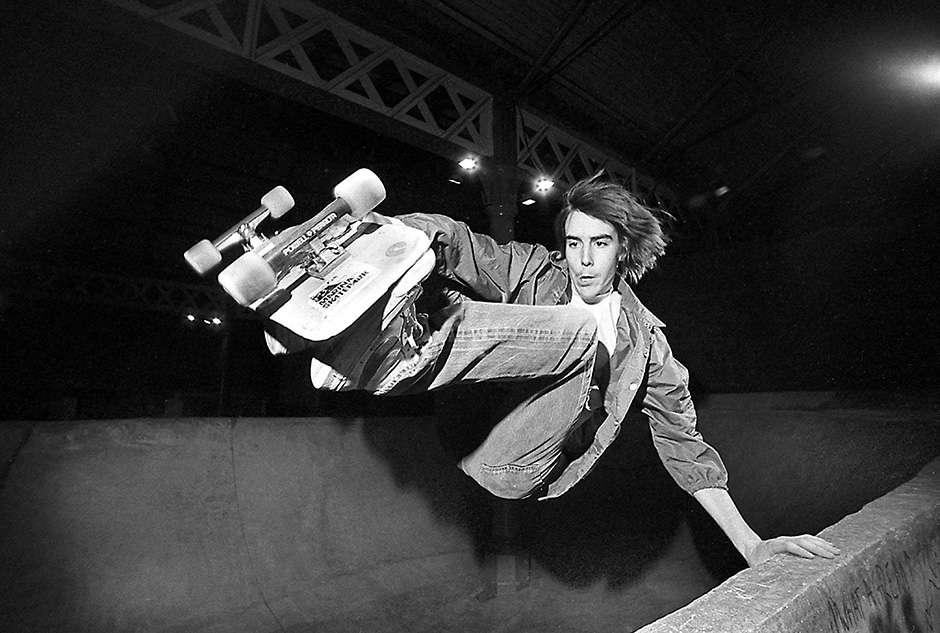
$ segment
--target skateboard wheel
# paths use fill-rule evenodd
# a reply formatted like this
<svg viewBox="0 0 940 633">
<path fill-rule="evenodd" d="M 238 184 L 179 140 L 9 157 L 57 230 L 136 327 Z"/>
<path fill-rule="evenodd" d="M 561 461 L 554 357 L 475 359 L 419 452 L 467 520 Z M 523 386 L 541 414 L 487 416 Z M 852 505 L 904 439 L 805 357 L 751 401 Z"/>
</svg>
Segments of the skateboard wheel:
<svg viewBox="0 0 940 633">
<path fill-rule="evenodd" d="M 261 204 L 268 210 L 272 218 L 278 218 L 282 216 L 294 206 L 294 200 L 288 190 L 282 186 L 277 186 L 262 197 Z"/>
<path fill-rule="evenodd" d="M 184 257 L 189 265 L 199 274 L 203 275 L 221 262 L 222 256 L 218 249 L 208 240 L 204 239 L 193 246 L 184 253 Z"/>
<path fill-rule="evenodd" d="M 270 293 L 275 289 L 277 280 L 274 270 L 262 257 L 253 251 L 245 253 L 222 271 L 218 277 L 219 282 L 225 291 L 242 306 L 247 307 L 259 299 Z"/>
<path fill-rule="evenodd" d="M 350 208 L 350 212 L 353 217 L 360 219 L 372 210 L 386 198 L 386 191 L 382 182 L 376 174 L 370 170 L 362 168 L 358 170 L 335 186 L 333 192 L 335 197 L 343 199 Z"/>
</svg>

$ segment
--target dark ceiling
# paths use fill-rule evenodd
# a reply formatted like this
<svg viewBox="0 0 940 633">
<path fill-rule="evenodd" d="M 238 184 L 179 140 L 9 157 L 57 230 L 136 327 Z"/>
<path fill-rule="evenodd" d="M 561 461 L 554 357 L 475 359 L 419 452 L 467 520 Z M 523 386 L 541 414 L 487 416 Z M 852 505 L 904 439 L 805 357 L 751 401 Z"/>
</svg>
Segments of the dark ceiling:
<svg viewBox="0 0 940 633">
<path fill-rule="evenodd" d="M 372 1 L 316 0 L 317 5 L 518 107 L 530 110 L 676 191 L 685 231 L 704 224 L 726 239 L 753 236 L 778 239 L 857 221 L 862 209 L 870 215 L 932 199 L 938 188 L 940 70 L 924 76 L 930 64 L 940 65 L 940 8 L 928 1 L 786 2 L 623 0 L 513 0 L 392 0 Z M 146 55 L 111 53 L 121 60 L 103 75 L 79 77 L 80 62 L 67 60 L 69 42 L 49 28 L 49 42 L 63 41 L 59 52 L 16 25 L 43 15 L 16 4 L 6 22 L 8 57 L 24 65 L 7 67 L 6 112 L 12 114 L 8 144 L 36 145 L 23 123 L 46 109 L 85 108 L 78 99 L 99 84 L 115 91 L 154 78 L 147 90 L 181 116 L 178 104 L 204 80 L 176 77 L 165 63 L 155 75 Z M 161 0 L 95 2 L 80 10 L 70 4 L 50 0 L 33 4 L 55 6 L 76 31 L 107 32 L 167 51 L 184 61 L 205 64 L 213 47 L 178 34 L 115 5 L 167 10 L 185 4 Z M 375 129 L 378 116 L 348 103 L 341 117 Z M 36 96 L 51 96 L 43 81 L 64 97 L 56 106 L 37 102 Z M 223 77 L 236 57 L 215 51 L 230 60 L 207 64 Z M 290 80 L 274 77 L 275 91 L 291 99 Z M 227 0 L 218 6 L 242 13 L 249 0 Z M 222 128 L 231 102 L 211 114 Z M 177 137 L 174 144 L 198 143 L 205 148 L 205 137 Z M 83 56 L 102 61 L 109 53 L 90 53 L 81 42 Z M 159 86 L 175 80 L 172 94 Z M 12 160 L 10 167 L 35 173 Z M 423 148 L 441 152 L 430 140 Z M 133 77 L 135 66 L 148 75 Z M 258 160 L 271 148 L 258 148 Z M 128 139 L 139 130 L 122 130 Z M 119 108 L 121 98 L 108 98 Z"/>
<path fill-rule="evenodd" d="M 826 204 L 825 198 L 872 194 L 864 185 L 886 165 L 913 170 L 903 175 L 916 179 L 937 144 L 940 79 L 918 80 L 917 73 L 926 63 L 940 63 L 940 10 L 935 2 L 905 1 L 810 2 L 711 0 L 580 1 L 392 0 L 353 3 L 325 0 L 318 4 L 495 93 L 512 95 L 519 105 L 533 107 L 679 190 L 693 206 L 703 201 L 695 196 L 725 185 L 738 206 L 765 207 L 768 200 L 798 194 L 801 205 Z"/>
</svg>

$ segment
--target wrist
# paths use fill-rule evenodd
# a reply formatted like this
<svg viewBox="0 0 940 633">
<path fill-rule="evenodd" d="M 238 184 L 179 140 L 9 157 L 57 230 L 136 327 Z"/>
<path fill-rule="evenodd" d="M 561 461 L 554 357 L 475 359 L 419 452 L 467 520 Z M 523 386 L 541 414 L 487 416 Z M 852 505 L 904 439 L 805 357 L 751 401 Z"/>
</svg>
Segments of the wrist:
<svg viewBox="0 0 940 633">
<path fill-rule="evenodd" d="M 738 547 L 739 551 L 749 566 L 753 566 L 760 558 L 759 550 L 764 541 L 757 535 L 752 533 L 749 537 L 742 542 Z"/>
<path fill-rule="evenodd" d="M 746 559 L 759 547 L 763 540 L 756 533 L 749 529 L 746 532 L 741 534 L 735 542 L 736 547 L 739 551 Z"/>
<path fill-rule="evenodd" d="M 760 544 L 761 543 L 761 539 L 755 535 L 753 537 L 749 538 L 742 543 L 739 547 L 743 556 L 746 558 L 755 551 Z"/>
</svg>

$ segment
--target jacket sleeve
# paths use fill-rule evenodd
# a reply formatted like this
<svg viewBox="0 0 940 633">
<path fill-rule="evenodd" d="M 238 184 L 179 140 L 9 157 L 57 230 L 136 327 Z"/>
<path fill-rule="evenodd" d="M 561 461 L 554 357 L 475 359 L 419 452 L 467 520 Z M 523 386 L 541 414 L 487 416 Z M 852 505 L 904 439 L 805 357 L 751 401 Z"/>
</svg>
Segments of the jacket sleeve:
<svg viewBox="0 0 940 633">
<path fill-rule="evenodd" d="M 429 236 L 437 257 L 436 272 L 445 277 L 456 281 L 472 291 L 482 300 L 495 302 L 514 303 L 527 284 L 536 284 L 548 265 L 551 255 L 546 247 L 515 242 L 501 245 L 490 237 L 472 232 L 466 224 L 442 215 L 416 213 L 396 216 L 404 224 L 421 230 Z"/>
<path fill-rule="evenodd" d="M 705 488 L 727 488 L 727 471 L 717 451 L 706 442 L 696 428 L 697 417 L 688 387 L 689 379 L 688 371 L 673 355 L 665 336 L 659 327 L 655 327 L 650 355 L 647 388 L 643 403 L 643 411 L 649 418 L 653 442 L 662 462 L 677 484 L 690 494 Z"/>
</svg>

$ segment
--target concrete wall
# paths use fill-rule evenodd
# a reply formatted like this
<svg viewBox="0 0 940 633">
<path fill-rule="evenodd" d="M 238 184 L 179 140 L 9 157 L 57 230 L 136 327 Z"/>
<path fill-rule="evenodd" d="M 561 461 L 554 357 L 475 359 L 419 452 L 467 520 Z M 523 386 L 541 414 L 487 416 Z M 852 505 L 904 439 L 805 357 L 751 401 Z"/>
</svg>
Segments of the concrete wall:
<svg viewBox="0 0 940 633">
<path fill-rule="evenodd" d="M 762 566 L 739 573 L 698 600 L 643 629 L 643 633 L 717 632 L 726 633 L 888 633 L 936 631 L 940 626 L 940 458 L 925 467 L 917 477 L 823 531 L 820 535 L 839 544 L 843 552 L 834 564 L 827 561 L 806 562 L 780 555 Z"/>
<path fill-rule="evenodd" d="M 145 420 L 35 425 L 27 443 L 22 428 L 1 437 L 18 451 L 0 491 L 0 631 L 73 631 L 182 630 L 263 631 L 289 628 L 296 616 L 329 618 L 364 608 L 378 596 L 394 596 L 477 572 L 477 532 L 488 527 L 489 501 L 441 452 L 432 434 L 423 430 L 427 420 L 389 420 L 366 428 L 361 420 L 223 420 L 175 421 Z M 383 456 L 389 451 L 404 453 L 393 455 L 394 469 Z"/>
</svg>

